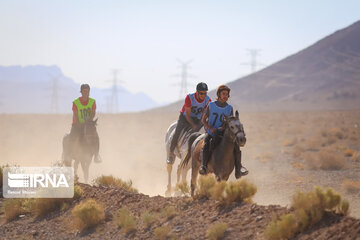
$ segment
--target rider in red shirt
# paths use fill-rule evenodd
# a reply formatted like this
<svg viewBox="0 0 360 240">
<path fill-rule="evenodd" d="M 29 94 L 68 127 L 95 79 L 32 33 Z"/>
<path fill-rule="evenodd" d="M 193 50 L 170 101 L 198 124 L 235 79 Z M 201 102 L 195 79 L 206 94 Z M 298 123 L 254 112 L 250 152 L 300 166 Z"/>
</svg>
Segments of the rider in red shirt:
<svg viewBox="0 0 360 240">
<path fill-rule="evenodd" d="M 208 88 L 206 84 L 200 81 L 196 88 L 196 93 L 188 94 L 185 99 L 185 102 L 181 110 L 175 131 L 171 140 L 170 148 L 170 152 L 167 161 L 168 164 L 173 164 L 175 159 L 174 151 L 180 134 L 183 129 L 187 130 L 199 131 L 202 125 L 200 120 L 203 112 L 206 107 L 211 100 L 207 94 Z"/>
</svg>

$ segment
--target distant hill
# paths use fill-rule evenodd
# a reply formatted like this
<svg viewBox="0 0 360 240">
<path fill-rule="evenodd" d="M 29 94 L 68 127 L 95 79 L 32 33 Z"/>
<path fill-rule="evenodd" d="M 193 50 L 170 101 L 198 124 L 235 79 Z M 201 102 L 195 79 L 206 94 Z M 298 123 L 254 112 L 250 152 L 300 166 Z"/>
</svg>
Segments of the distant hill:
<svg viewBox="0 0 360 240">
<path fill-rule="evenodd" d="M 80 96 L 79 90 L 81 85 L 74 82 L 71 78 L 64 76 L 60 68 L 56 66 L 44 66 L 38 65 L 36 66 L 10 66 L 8 67 L 0 66 L 0 113 L 71 113 L 72 102 L 75 98 Z M 158 104 L 148 96 L 143 93 L 139 93 L 133 94 L 129 92 L 124 88 L 118 86 L 118 112 L 131 112 L 144 110 L 158 106 Z M 102 89 L 91 87 L 91 91 L 90 96 L 96 99 L 98 112 L 114 112 L 116 108 L 111 108 L 111 96 L 112 92 L 111 88 Z M 54 87 L 57 87 L 57 97 L 54 93 Z"/>
<path fill-rule="evenodd" d="M 340 30 L 321 40 L 309 47 L 274 64 L 262 70 L 247 76 L 228 83 L 231 89 L 231 94 L 230 103 L 236 108 L 242 111 L 271 111 L 294 110 L 331 110 L 360 109 L 360 21 L 359 21 L 344 29 Z M 160 111 L 178 111 L 183 102 L 177 102 L 156 110 Z M 210 96 L 214 97 L 215 93 L 211 90 Z"/>
</svg>

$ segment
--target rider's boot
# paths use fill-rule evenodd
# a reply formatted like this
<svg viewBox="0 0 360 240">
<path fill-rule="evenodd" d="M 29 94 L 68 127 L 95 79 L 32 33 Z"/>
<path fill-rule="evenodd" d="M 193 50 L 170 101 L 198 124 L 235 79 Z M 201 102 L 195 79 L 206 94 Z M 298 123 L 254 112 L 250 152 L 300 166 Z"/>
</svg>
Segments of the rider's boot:
<svg viewBox="0 0 360 240">
<path fill-rule="evenodd" d="M 203 147 L 203 151 L 202 149 L 203 154 L 201 166 L 199 170 L 199 173 L 202 175 L 206 175 L 207 173 L 207 166 L 209 159 L 209 151 L 204 148 Z"/>
<path fill-rule="evenodd" d="M 242 176 L 244 176 L 248 174 L 248 170 L 242 166 L 241 161 L 241 151 L 238 146 L 235 146 L 235 175 L 236 179 L 238 179 Z"/>
</svg>

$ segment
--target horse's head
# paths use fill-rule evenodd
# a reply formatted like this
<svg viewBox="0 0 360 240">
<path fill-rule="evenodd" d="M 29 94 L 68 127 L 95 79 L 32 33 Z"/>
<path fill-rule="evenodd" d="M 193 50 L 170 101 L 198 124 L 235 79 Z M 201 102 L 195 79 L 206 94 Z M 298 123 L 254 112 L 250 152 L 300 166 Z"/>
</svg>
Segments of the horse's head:
<svg viewBox="0 0 360 240">
<path fill-rule="evenodd" d="M 235 113 L 235 116 L 231 116 L 229 117 L 224 116 L 225 124 L 225 131 L 228 131 L 228 135 L 229 134 L 232 141 L 237 142 L 239 146 L 244 146 L 246 142 L 246 139 L 244 130 L 243 125 L 240 121 L 239 118 L 239 114 L 237 110 Z"/>
<path fill-rule="evenodd" d="M 97 120 L 99 119 L 94 119 L 96 120 L 86 120 L 84 124 L 84 135 L 85 141 L 89 143 L 94 142 L 97 136 L 96 130 Z"/>
</svg>

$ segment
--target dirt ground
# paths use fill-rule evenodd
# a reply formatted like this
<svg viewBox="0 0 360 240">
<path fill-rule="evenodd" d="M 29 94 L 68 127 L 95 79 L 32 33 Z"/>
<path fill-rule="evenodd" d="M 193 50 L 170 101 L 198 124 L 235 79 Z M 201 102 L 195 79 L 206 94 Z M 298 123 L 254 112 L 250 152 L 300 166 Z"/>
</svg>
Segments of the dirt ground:
<svg viewBox="0 0 360 240">
<path fill-rule="evenodd" d="M 350 216 L 360 219 L 360 186 L 356 185 L 360 182 L 360 111 L 343 111 L 341 112 L 299 112 L 257 113 L 240 113 L 240 119 L 244 126 L 248 141 L 243 149 L 243 163 L 250 172 L 246 179 L 256 185 L 258 190 L 253 200 L 263 212 L 270 208 L 272 213 L 265 217 L 267 223 L 274 214 L 286 212 L 287 209 L 268 205 L 290 206 L 291 196 L 298 190 L 303 191 L 312 190 L 314 186 L 332 187 L 350 201 Z M 167 184 L 166 159 L 164 139 L 167 128 L 178 116 L 173 113 L 157 115 L 149 113 L 137 113 L 135 114 L 98 114 L 98 130 L 101 141 L 100 154 L 103 160 L 102 164 L 92 164 L 90 168 L 90 178 L 93 179 L 101 175 L 112 175 L 125 180 L 131 179 L 139 192 L 159 199 L 165 203 L 171 202 L 180 208 L 188 198 L 163 198 Z M 48 166 L 61 159 L 62 137 L 71 129 L 71 115 L 4 115 L 0 116 L 0 165 L 9 164 L 17 164 L 21 166 Z M 240 205 L 234 211 L 244 211 L 252 206 Z M 335 157 L 335 165 L 326 158 L 326 152 Z M 173 186 L 175 183 L 175 170 L 179 162 L 177 158 L 173 170 Z M 317 158 L 324 163 L 317 166 L 313 164 Z M 233 222 L 229 215 L 226 221 Z M 230 180 L 235 181 L 233 173 Z M 148 198 L 143 195 L 138 199 Z M 82 181 L 81 169 L 79 175 Z M 249 233 L 255 234 L 252 229 Z M 191 205 L 201 204 L 197 202 Z M 254 234 L 251 238 L 256 238 Z"/>
</svg>

